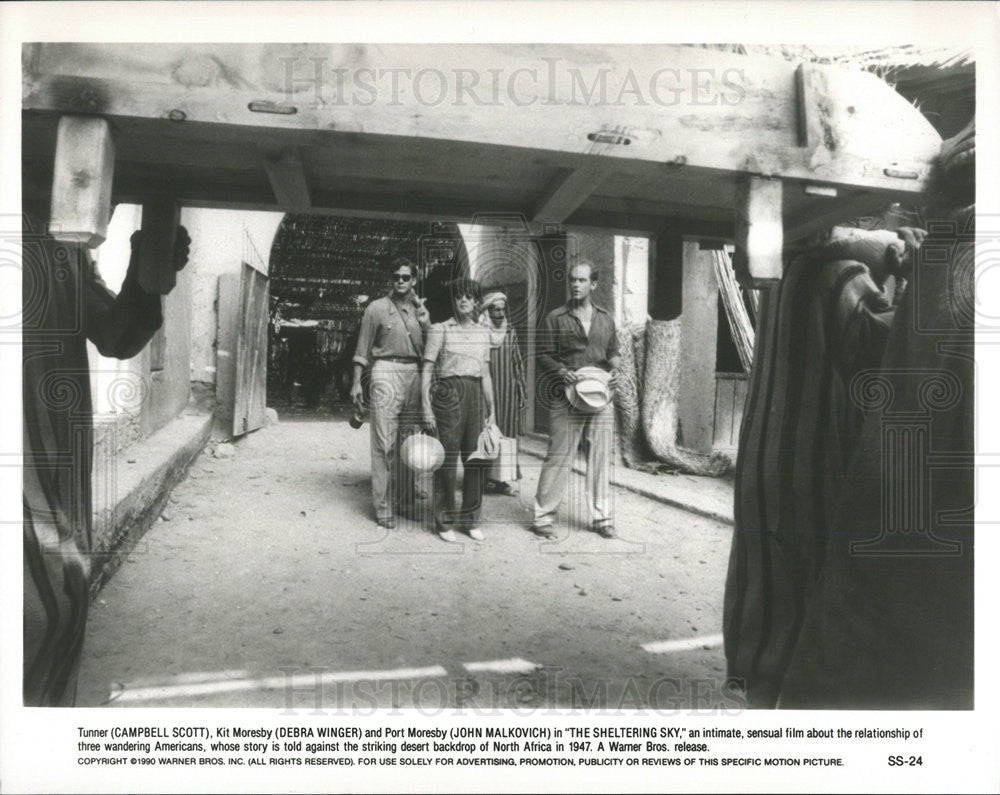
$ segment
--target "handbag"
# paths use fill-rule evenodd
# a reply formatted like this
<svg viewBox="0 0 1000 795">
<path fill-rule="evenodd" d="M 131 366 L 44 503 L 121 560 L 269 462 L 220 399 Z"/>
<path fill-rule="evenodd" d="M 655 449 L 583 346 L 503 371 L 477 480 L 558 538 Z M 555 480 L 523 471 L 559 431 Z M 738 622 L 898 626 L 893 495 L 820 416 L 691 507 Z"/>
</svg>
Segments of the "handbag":
<svg viewBox="0 0 1000 795">
<path fill-rule="evenodd" d="M 491 480 L 507 483 L 512 483 L 518 479 L 517 467 L 518 447 L 518 439 L 504 436 L 499 439 L 499 452 L 497 457 L 491 464 L 487 477 Z"/>
<path fill-rule="evenodd" d="M 473 453 L 469 455 L 469 460 L 480 460 L 493 461 L 499 456 L 499 446 L 500 442 L 503 437 L 497 425 L 493 423 L 488 423 L 479 435 L 477 442 L 477 448 Z"/>
</svg>

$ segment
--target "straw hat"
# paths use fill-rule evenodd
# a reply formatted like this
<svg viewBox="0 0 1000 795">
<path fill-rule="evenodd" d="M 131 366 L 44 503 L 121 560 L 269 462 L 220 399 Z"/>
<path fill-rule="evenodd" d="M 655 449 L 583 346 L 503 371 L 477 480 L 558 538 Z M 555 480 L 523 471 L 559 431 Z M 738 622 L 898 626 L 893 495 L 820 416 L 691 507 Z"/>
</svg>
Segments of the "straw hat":
<svg viewBox="0 0 1000 795">
<path fill-rule="evenodd" d="M 588 366 L 575 371 L 578 378 L 575 384 L 566 385 L 566 396 L 568 401 L 579 410 L 587 412 L 596 412 L 607 406 L 611 399 L 611 395 L 609 385 L 610 373 L 598 367 Z"/>
</svg>

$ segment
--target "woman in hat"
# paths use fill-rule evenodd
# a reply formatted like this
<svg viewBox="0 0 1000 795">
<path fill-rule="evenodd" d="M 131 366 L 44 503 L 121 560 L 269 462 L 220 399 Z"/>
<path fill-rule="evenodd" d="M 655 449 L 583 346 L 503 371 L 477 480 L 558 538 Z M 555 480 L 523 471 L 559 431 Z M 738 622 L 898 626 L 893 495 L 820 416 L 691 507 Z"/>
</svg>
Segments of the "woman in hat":
<svg viewBox="0 0 1000 795">
<path fill-rule="evenodd" d="M 454 527 L 464 530 L 472 539 L 480 541 L 485 538 L 477 526 L 481 511 L 485 462 L 471 457 L 477 448 L 480 434 L 486 425 L 494 422 L 494 397 L 490 369 L 490 332 L 478 322 L 481 291 L 478 283 L 468 279 L 457 279 L 451 286 L 454 317 L 431 326 L 423 355 L 422 390 L 425 423 L 436 431 L 445 451 L 444 464 L 434 473 L 434 513 L 435 529 L 444 541 L 456 542 Z M 460 455 L 463 463 L 462 506 L 455 511 L 455 494 L 457 478 L 457 462 Z"/>
<path fill-rule="evenodd" d="M 497 424 L 504 437 L 516 440 L 522 432 L 522 416 L 526 395 L 523 363 L 515 329 L 509 322 L 507 315 L 507 298 L 503 292 L 491 292 L 485 296 L 483 303 L 486 315 L 483 321 L 490 334 L 490 368 L 496 403 Z M 513 482 L 501 479 L 503 473 L 495 469 L 489 474 L 497 474 L 496 478 L 488 476 L 486 489 L 510 496 L 514 495 Z M 520 470 L 516 460 L 516 446 L 514 452 L 516 479 L 520 479 Z"/>
</svg>

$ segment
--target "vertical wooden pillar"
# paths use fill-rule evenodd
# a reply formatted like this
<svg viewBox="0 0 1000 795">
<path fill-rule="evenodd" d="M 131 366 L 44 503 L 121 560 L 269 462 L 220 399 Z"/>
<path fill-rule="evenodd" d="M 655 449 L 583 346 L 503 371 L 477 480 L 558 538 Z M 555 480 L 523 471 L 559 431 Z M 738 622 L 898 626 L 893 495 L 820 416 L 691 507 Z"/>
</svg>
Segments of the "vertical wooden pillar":
<svg viewBox="0 0 1000 795">
<path fill-rule="evenodd" d="M 49 231 L 56 240 L 71 243 L 81 243 L 92 248 L 104 243 L 111 214 L 111 201 L 115 151 L 109 124 L 104 118 L 95 117 L 64 116 L 59 120 L 55 153 Z"/>
<path fill-rule="evenodd" d="M 147 293 L 165 295 L 171 291 L 176 283 L 176 272 L 173 260 L 173 254 L 176 232 L 179 220 L 179 208 L 176 202 L 170 199 L 157 199 L 142 203 L 142 230 L 139 265 L 139 284 Z"/>
<path fill-rule="evenodd" d="M 679 316 L 682 310 L 682 237 L 677 227 L 673 225 L 665 225 L 659 229 L 652 242 L 649 263 L 648 315 L 655 320 L 672 320 Z"/>
<path fill-rule="evenodd" d="M 678 396 L 678 421 L 684 447 L 702 453 L 711 453 L 713 444 L 716 379 L 716 360 L 718 317 L 718 288 L 711 251 L 703 251 L 697 242 L 684 241 L 682 249 L 683 282 L 682 289 L 680 382 Z"/>
<path fill-rule="evenodd" d="M 738 180 L 735 207 L 735 238 L 736 254 L 734 263 L 738 280 L 745 287 L 763 287 L 781 279 L 783 241 L 782 180 L 753 176 Z"/>
</svg>

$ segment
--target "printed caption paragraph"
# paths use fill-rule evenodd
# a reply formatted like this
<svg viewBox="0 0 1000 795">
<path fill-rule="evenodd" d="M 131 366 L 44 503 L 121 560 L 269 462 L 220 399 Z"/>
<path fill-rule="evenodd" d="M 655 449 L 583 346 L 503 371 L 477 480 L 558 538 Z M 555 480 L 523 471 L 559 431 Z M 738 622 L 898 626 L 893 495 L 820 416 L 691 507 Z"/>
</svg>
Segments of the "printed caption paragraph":
<svg viewBox="0 0 1000 795">
<path fill-rule="evenodd" d="M 152 726 L 76 727 L 75 748 L 78 766 L 317 766 L 556 767 L 708 767 L 725 768 L 770 767 L 841 768 L 849 765 L 843 750 L 854 744 L 883 744 L 885 765 L 892 767 L 922 767 L 924 729 L 887 726 L 756 728 L 597 726 L 476 726 L 431 728 L 382 726 L 253 727 L 232 724 L 225 726 Z"/>
</svg>

